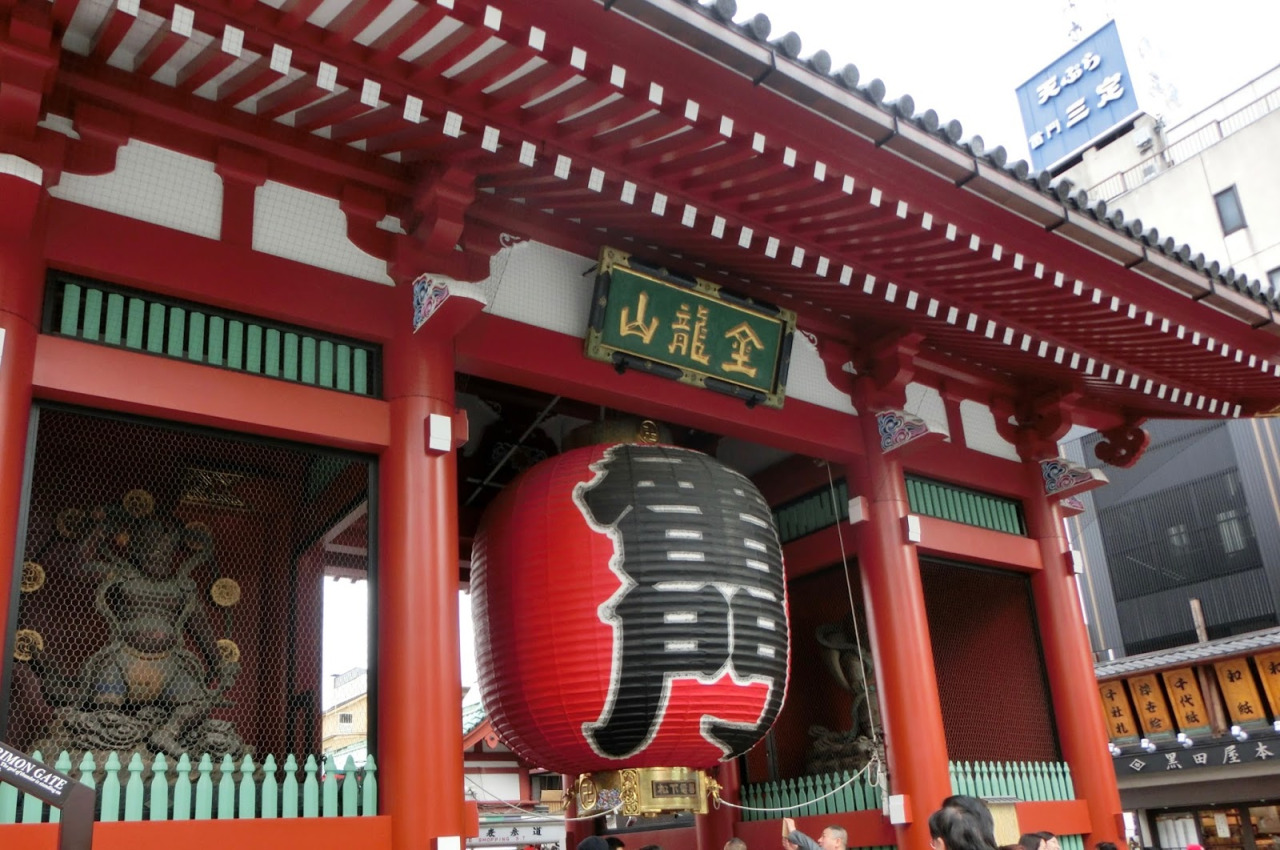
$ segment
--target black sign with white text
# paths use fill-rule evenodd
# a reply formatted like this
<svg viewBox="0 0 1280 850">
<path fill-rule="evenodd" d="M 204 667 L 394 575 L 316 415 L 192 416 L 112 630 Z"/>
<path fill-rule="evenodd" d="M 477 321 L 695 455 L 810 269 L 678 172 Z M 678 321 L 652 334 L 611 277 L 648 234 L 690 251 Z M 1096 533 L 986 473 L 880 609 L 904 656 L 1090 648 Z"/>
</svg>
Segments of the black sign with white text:
<svg viewBox="0 0 1280 850">
<path fill-rule="evenodd" d="M 48 804 L 60 808 L 62 814 L 58 827 L 58 850 L 91 850 L 95 803 L 95 790 L 49 767 L 25 753 L 14 749 L 0 741 L 0 784 L 7 784 Z"/>
<path fill-rule="evenodd" d="M 74 780 L 18 751 L 12 750 L 0 742 L 0 782 L 7 782 L 22 791 L 38 798 L 43 802 L 60 806 L 66 799 L 70 792 Z"/>
<path fill-rule="evenodd" d="M 1261 739 L 1248 739 L 1229 743 L 1217 742 L 1172 750 L 1165 750 L 1149 753 L 1140 750 L 1135 753 L 1126 753 L 1113 757 L 1117 775 L 1124 775 L 1227 766 L 1280 759 L 1280 738 L 1268 737 Z"/>
</svg>

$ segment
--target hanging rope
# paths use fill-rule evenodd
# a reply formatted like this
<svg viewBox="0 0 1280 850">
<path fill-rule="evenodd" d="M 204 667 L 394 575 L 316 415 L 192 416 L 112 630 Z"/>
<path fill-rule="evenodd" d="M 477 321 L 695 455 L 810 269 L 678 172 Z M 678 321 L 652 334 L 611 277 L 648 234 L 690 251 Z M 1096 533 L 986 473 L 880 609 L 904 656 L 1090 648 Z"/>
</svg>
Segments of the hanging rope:
<svg viewBox="0 0 1280 850">
<path fill-rule="evenodd" d="M 827 474 L 833 512 L 833 523 L 836 529 L 844 575 L 850 612 L 853 623 L 853 631 L 858 654 L 858 666 L 864 695 L 869 701 L 871 694 L 866 675 L 866 666 L 864 662 L 864 652 L 861 642 L 859 625 L 852 586 L 852 580 L 841 525 L 841 520 L 837 506 L 837 498 L 833 478 L 829 464 L 824 463 Z M 876 726 L 874 712 L 869 710 L 868 715 L 872 741 L 878 753 L 879 745 L 879 735 Z"/>
<path fill-rule="evenodd" d="M 873 711 L 868 711 L 869 723 L 874 750 L 867 764 L 834 789 L 816 798 L 788 806 L 772 807 L 743 806 L 721 799 L 718 786 L 711 791 L 713 805 L 718 808 L 722 805 L 738 810 L 765 813 L 789 812 L 799 810 L 839 793 L 866 774 L 870 784 L 879 787 L 883 797 L 887 800 L 888 789 L 887 778 L 882 768 L 879 754 L 880 738 Z M 829 464 L 825 464 L 833 511 L 833 523 L 836 528 L 858 658 L 858 665 L 864 694 L 869 700 L 871 695 L 864 662 L 864 649 L 861 642 L 859 625 L 846 547 L 844 542 L 834 481 Z"/>
<path fill-rule="evenodd" d="M 848 787 L 865 774 L 870 774 L 869 778 L 870 784 L 880 785 L 881 773 L 879 755 L 874 753 L 868 763 L 842 783 L 827 793 L 809 800 L 788 806 L 774 807 L 758 807 L 735 804 L 721 798 L 718 787 L 712 791 L 712 800 L 714 808 L 718 808 L 722 805 L 736 810 L 765 813 L 784 812 L 799 810 L 832 796 Z"/>
</svg>

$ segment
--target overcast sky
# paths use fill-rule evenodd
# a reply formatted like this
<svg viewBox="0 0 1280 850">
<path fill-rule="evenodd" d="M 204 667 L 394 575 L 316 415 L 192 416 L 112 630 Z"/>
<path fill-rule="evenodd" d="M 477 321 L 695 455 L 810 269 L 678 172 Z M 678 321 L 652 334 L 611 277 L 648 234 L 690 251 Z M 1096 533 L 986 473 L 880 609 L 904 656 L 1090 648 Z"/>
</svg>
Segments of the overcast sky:
<svg viewBox="0 0 1280 850">
<path fill-rule="evenodd" d="M 1077 43 L 1069 36 L 1073 22 L 1082 38 L 1115 19 L 1142 109 L 1175 122 L 1280 64 L 1280 2 L 1269 0 L 905 0 L 866 2 L 862 0 L 738 0 L 738 22 L 760 12 L 771 18 L 773 38 L 791 30 L 802 36 L 804 57 L 822 48 L 832 55 L 835 69 L 852 62 L 865 80 L 880 78 L 886 85 L 889 100 L 910 93 L 918 109 L 933 108 L 943 120 L 959 119 L 967 136 L 981 134 L 988 148 L 1003 144 L 1013 159 L 1030 159 L 1014 90 Z M 1162 91 L 1153 86 L 1151 74 L 1157 74 Z"/>
</svg>

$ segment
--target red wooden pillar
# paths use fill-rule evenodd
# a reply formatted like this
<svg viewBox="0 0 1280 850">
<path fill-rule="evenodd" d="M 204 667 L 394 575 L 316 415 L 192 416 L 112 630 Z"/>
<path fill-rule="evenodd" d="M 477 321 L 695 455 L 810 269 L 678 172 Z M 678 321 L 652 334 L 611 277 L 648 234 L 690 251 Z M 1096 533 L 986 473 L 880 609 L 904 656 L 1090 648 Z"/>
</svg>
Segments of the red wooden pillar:
<svg viewBox="0 0 1280 850">
<path fill-rule="evenodd" d="M 695 815 L 695 836 L 698 850 L 722 850 L 726 842 L 733 838 L 735 825 L 739 819 L 736 809 L 723 805 L 716 809 L 713 802 L 706 815 Z M 731 803 L 739 804 L 741 782 L 737 758 L 720 764 L 712 776 L 721 785 L 720 798 Z"/>
<path fill-rule="evenodd" d="M 1084 843 L 1088 846 L 1100 841 L 1109 841 L 1124 847 L 1125 832 L 1114 767 L 1107 747 L 1108 737 L 1096 696 L 1097 686 L 1077 582 L 1069 556 L 1069 550 L 1058 501 L 1036 495 L 1024 502 L 1029 535 L 1038 540 L 1044 569 L 1034 574 L 1031 581 L 1046 669 L 1052 695 L 1059 739 L 1064 757 L 1070 767 L 1077 797 L 1086 799 L 1092 828 Z M 1034 493 L 1043 493 L 1044 481 L 1039 462 L 1030 460 L 1027 465 Z"/>
<path fill-rule="evenodd" d="M 567 800 L 564 812 L 566 836 L 565 850 L 574 850 L 586 838 L 595 834 L 594 820 L 590 818 L 584 819 L 580 818 L 576 795 L 573 790 L 577 775 L 562 775 L 563 786 L 566 790 Z"/>
<path fill-rule="evenodd" d="M 16 604 L 16 574 L 22 561 L 19 521 L 32 395 L 32 381 L 45 273 L 43 250 L 43 197 L 38 170 L 33 165 L 29 179 L 12 174 L 0 174 L 0 267 L 0 390 L 0 652 L 0 671 L 11 663 L 11 633 L 16 624 L 10 619 Z M 9 676 L 2 676 L 0 686 L 8 687 Z M 5 727 L 7 718 L 0 717 L 0 731 Z"/>
<path fill-rule="evenodd" d="M 459 549 L 457 521 L 456 456 L 452 447 L 438 450 L 427 445 L 431 415 L 454 417 L 453 336 L 459 326 L 478 311 L 481 303 L 452 296 L 416 335 L 412 332 L 410 300 L 406 291 L 402 323 L 384 349 L 384 395 L 390 406 L 390 444 L 382 455 L 379 470 L 380 546 L 378 568 L 378 751 L 382 813 L 391 816 L 393 850 L 430 850 L 438 837 L 465 834 L 460 664 L 458 627 Z"/>
<path fill-rule="evenodd" d="M 910 510 L 901 463 L 893 454 L 882 453 L 876 415 L 864 402 L 856 406 L 866 455 L 849 466 L 851 494 L 866 499 L 866 520 L 857 524 L 858 560 L 874 659 L 892 795 L 905 795 L 906 823 L 896 826 L 899 850 L 923 850 L 930 845 L 927 818 L 951 792 L 947 749 L 916 547 L 907 541 L 904 525 Z"/>
</svg>

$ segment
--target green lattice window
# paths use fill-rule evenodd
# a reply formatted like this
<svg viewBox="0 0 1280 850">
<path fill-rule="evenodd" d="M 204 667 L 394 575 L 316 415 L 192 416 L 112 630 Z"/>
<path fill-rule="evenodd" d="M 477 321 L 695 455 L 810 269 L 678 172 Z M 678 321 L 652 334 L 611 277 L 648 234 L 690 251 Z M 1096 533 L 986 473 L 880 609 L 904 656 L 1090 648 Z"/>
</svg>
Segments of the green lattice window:
<svg viewBox="0 0 1280 850">
<path fill-rule="evenodd" d="M 1021 507 L 1016 501 L 945 483 L 914 476 L 905 476 L 910 509 L 914 513 L 1007 533 L 1025 535 L 1026 529 Z M 774 513 L 781 543 L 785 544 L 833 525 L 837 517 L 842 521 L 847 520 L 849 494 L 846 481 L 842 478 L 834 483 L 834 500 L 831 486 L 825 486 L 776 507 Z"/>
<path fill-rule="evenodd" d="M 906 483 L 910 507 L 913 513 L 952 521 L 1011 534 L 1026 535 L 1026 527 L 1021 508 L 1016 500 L 1008 499 L 929 479 L 907 476 Z"/>
<path fill-rule="evenodd" d="M 189 302 L 179 301 L 56 272 L 49 277 L 43 326 L 45 332 L 116 347 L 375 398 L 379 393 L 380 350 L 379 346 Z"/>
</svg>

